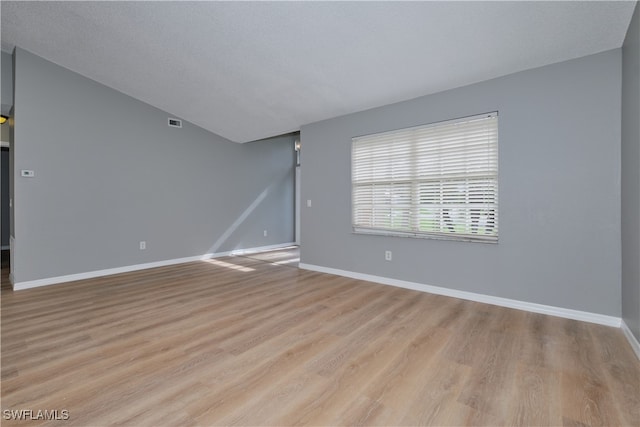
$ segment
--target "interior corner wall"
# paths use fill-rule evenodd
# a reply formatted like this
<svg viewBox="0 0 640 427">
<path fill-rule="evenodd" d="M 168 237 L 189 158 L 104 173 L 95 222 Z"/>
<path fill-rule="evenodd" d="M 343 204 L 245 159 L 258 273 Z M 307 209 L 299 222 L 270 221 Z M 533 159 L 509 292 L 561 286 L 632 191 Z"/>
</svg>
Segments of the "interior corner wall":
<svg viewBox="0 0 640 427">
<path fill-rule="evenodd" d="M 302 207 L 302 232 L 301 263 L 493 296 L 619 317 L 621 313 L 620 182 L 621 50 L 616 50 L 555 64 L 436 94 L 303 126 L 302 200 L 312 200 L 312 207 Z M 499 111 L 499 244 L 492 244 L 353 234 L 351 226 L 351 137 L 435 122 L 491 111 Z M 384 250 L 393 251 L 393 262 L 384 261 Z"/>
<path fill-rule="evenodd" d="M 0 126 L 0 140 L 4 144 L 0 154 L 0 214 L 1 218 L 0 225 L 0 247 L 6 250 L 9 246 L 11 230 L 10 223 L 10 168 L 10 153 L 6 144 L 10 143 L 10 122 L 6 122 Z M 12 55 L 6 52 L 2 51 L 0 55 L 0 90 L 1 106 L 0 110 L 3 115 L 9 115 L 13 104 L 13 60 Z"/>
<path fill-rule="evenodd" d="M 0 84 L 0 97 L 2 108 L 2 114 L 8 114 L 13 102 L 13 65 L 12 54 L 2 51 L 0 54 L 0 70 L 1 75 Z"/>
<path fill-rule="evenodd" d="M 5 121 L 5 125 L 0 126 L 0 140 L 4 143 L 8 143 L 10 138 L 9 133 L 9 123 Z"/>
<path fill-rule="evenodd" d="M 622 318 L 636 338 L 640 342 L 640 5 L 637 3 L 622 51 L 622 181 L 622 222 L 621 226 L 622 242 Z"/>
<path fill-rule="evenodd" d="M 15 51 L 14 157 L 15 221 L 14 282 L 23 282 L 220 252 L 292 242 L 294 238 L 294 173 L 293 138 L 287 136 L 245 144 L 236 144 L 187 122 L 179 129 L 167 126 L 169 114 L 45 60 L 21 49 Z M 20 177 L 21 169 L 34 170 L 35 178 Z M 146 241 L 147 250 L 139 250 L 139 241 Z"/>
<path fill-rule="evenodd" d="M 9 169 L 10 158 L 8 148 L 0 148 L 0 214 L 1 218 L 0 223 L 0 246 L 3 250 L 9 248 L 10 238 L 9 240 L 10 230 L 10 188 Z"/>
</svg>

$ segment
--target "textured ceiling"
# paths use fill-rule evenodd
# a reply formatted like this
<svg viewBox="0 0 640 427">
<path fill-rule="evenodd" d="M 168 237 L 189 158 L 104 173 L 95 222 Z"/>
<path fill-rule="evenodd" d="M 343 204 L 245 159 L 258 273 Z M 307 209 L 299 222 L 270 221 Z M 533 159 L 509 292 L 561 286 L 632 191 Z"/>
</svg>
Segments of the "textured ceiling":
<svg viewBox="0 0 640 427">
<path fill-rule="evenodd" d="M 636 3 L 630 2 L 195 2 L 1 2 L 2 47 L 10 51 L 15 45 L 239 143 L 298 130 L 301 125 L 460 86 L 621 46 Z"/>
</svg>

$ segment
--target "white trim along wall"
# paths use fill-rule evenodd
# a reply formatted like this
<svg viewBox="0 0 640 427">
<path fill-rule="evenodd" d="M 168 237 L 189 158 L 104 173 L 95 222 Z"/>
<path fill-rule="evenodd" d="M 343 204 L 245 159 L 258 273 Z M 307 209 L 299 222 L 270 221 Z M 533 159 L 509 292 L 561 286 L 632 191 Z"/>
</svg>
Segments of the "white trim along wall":
<svg viewBox="0 0 640 427">
<path fill-rule="evenodd" d="M 435 286 L 383 277 L 309 264 L 300 263 L 298 268 L 324 273 L 377 283 L 423 292 L 489 304 L 542 314 L 587 322 L 621 329 L 634 352 L 640 361 L 640 345 L 625 322 L 618 317 L 559 307 L 555 307 L 550 305 L 538 304 L 506 298 L 497 297 Z"/>
<path fill-rule="evenodd" d="M 429 293 L 453 297 L 478 302 L 555 316 L 609 326 L 617 327 L 621 327 L 621 319 L 617 317 L 558 307 L 515 300 L 511 299 L 486 295 L 464 291 L 389 278 L 319 266 L 302 263 L 298 266 L 303 269 L 337 275 L 362 280 L 409 289 Z"/>
<path fill-rule="evenodd" d="M 640 343 L 636 339 L 626 323 L 622 319 L 621 324 L 621 328 L 624 334 L 635 353 L 639 360 L 640 360 Z"/>
<path fill-rule="evenodd" d="M 14 283 L 12 279 L 12 282 L 14 291 L 22 290 L 45 286 L 62 283 L 88 279 L 129 272 L 171 265 L 196 261 L 222 257 L 232 255 L 240 255 L 253 253 L 295 245 L 295 243 L 291 242 L 274 245 L 244 249 L 240 249 L 224 252 L 214 253 L 210 253 L 202 255 L 161 261 L 127 266 L 75 274 Z"/>
<path fill-rule="evenodd" d="M 626 324 L 621 318 L 617 317 L 547 305 L 533 303 L 505 298 L 486 295 L 429 285 L 366 274 L 303 263 L 299 263 L 299 268 L 307 270 L 330 274 L 387 285 L 452 297 L 499 306 L 554 316 L 608 326 L 621 328 L 630 345 L 640 361 L 640 345 L 631 332 Z"/>
</svg>

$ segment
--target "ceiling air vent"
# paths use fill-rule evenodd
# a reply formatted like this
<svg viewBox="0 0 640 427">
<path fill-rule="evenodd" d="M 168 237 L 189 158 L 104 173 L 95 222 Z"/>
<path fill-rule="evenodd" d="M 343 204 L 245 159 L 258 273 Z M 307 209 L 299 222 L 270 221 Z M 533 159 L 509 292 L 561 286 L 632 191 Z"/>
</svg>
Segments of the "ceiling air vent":
<svg viewBox="0 0 640 427">
<path fill-rule="evenodd" d="M 182 128 L 182 121 L 178 119 L 172 118 L 168 118 L 168 125 L 171 127 Z"/>
</svg>

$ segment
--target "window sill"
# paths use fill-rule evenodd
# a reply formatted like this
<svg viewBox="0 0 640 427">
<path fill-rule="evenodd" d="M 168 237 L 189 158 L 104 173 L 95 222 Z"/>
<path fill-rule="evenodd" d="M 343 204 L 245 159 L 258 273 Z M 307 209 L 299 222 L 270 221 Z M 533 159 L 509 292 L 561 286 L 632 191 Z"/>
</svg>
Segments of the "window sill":
<svg viewBox="0 0 640 427">
<path fill-rule="evenodd" d="M 458 236 L 446 234 L 432 233 L 427 234 L 425 233 L 416 233 L 386 230 L 360 228 L 354 227 L 351 234 L 380 236 L 387 237 L 399 237 L 414 238 L 438 240 L 458 241 L 465 242 L 479 243 L 498 244 L 498 237 L 484 236 L 478 236 L 460 235 Z"/>
</svg>

